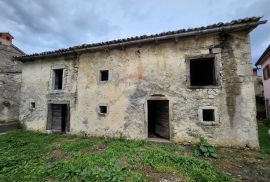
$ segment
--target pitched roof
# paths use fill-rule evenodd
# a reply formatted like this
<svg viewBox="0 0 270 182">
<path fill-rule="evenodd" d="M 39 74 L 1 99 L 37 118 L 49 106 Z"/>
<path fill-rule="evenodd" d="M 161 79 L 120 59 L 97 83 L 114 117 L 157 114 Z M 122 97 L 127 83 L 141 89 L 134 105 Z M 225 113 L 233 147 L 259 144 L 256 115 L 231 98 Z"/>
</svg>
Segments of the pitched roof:
<svg viewBox="0 0 270 182">
<path fill-rule="evenodd" d="M 270 56 L 270 43 L 269 45 L 260 57 L 255 64 L 255 66 L 261 65 L 264 59 L 264 57 L 265 59 L 267 55 Z"/>
<path fill-rule="evenodd" d="M 150 35 L 145 35 L 132 37 L 128 38 L 109 41 L 89 44 L 84 44 L 71 47 L 63 49 L 59 49 L 57 50 L 31 54 L 18 57 L 14 58 L 22 61 L 31 60 L 37 58 L 52 56 L 57 56 L 61 55 L 87 51 L 95 51 L 103 49 L 108 49 L 121 47 L 125 47 L 130 45 L 139 44 L 150 42 L 156 42 L 162 40 L 177 39 L 175 38 L 203 34 L 212 33 L 224 31 L 234 30 L 245 29 L 245 28 L 252 29 L 259 25 L 259 24 L 263 24 L 267 22 L 266 20 L 261 20 L 260 21 L 261 17 L 252 17 L 248 18 L 241 19 L 235 20 L 230 21 L 232 22 L 222 23 L 222 22 L 215 24 L 194 28 L 184 29 L 180 29 L 175 31 L 171 31 Z"/>
</svg>

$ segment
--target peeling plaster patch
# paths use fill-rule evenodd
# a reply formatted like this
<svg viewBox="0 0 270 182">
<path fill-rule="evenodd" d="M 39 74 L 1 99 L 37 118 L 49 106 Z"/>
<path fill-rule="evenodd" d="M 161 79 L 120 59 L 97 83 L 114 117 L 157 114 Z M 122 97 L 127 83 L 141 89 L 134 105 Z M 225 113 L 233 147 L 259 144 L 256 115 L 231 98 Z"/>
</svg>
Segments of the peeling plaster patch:
<svg viewBox="0 0 270 182">
<path fill-rule="evenodd" d="M 145 90 L 138 88 L 137 87 L 133 95 L 131 96 L 130 97 L 131 100 L 142 98 L 146 96 L 147 94 L 147 92 Z"/>
<path fill-rule="evenodd" d="M 82 122 L 82 125 L 83 123 L 85 127 L 88 128 L 88 119 L 86 118 L 84 118 Z"/>
<path fill-rule="evenodd" d="M 197 138 L 201 137 L 200 131 L 196 129 L 194 129 L 188 128 L 186 133 L 190 136 L 193 137 Z"/>
</svg>

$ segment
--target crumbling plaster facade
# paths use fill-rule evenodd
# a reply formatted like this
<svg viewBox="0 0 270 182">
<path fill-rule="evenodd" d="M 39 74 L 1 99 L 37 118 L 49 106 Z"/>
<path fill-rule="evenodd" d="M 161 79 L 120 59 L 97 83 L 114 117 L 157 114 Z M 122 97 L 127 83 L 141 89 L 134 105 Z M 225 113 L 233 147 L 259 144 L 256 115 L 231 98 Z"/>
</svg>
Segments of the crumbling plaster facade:
<svg viewBox="0 0 270 182">
<path fill-rule="evenodd" d="M 216 145 L 259 148 L 256 122 L 254 88 L 252 71 L 249 34 L 245 30 L 232 33 L 226 34 L 219 33 L 181 38 L 174 41 L 160 42 L 130 46 L 122 49 L 113 49 L 79 54 L 37 59 L 23 63 L 20 119 L 27 129 L 46 132 L 48 103 L 70 103 L 70 133 L 86 133 L 93 136 L 112 136 L 117 137 L 122 136 L 133 139 L 147 139 L 147 99 L 169 99 L 169 112 L 170 140 L 178 143 L 193 143 L 201 136 L 205 137 L 212 143 Z M 187 82 L 189 74 L 187 70 L 187 58 L 191 56 L 205 55 L 214 53 L 216 60 L 219 79 L 219 85 L 212 88 L 190 89 Z M 50 88 L 52 77 L 52 68 L 59 65 L 64 67 L 64 89 L 60 91 L 55 91 Z M 214 108 L 217 115 L 215 122 L 207 123 L 200 121 L 200 109 L 206 107 Z M 105 83 L 98 81 L 98 74 L 101 69 L 107 69 L 111 71 L 111 79 Z M 98 115 L 97 108 L 101 104 L 107 104 L 109 113 L 105 116 Z M 37 104 L 34 110 L 29 109 L 29 104 L 32 100 Z"/>
</svg>

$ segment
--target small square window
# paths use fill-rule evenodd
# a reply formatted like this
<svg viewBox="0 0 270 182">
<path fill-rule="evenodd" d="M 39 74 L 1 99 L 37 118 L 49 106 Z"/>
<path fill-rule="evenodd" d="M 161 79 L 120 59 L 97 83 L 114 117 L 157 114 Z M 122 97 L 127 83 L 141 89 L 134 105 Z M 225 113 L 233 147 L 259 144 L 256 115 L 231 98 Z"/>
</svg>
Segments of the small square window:
<svg viewBox="0 0 270 182">
<path fill-rule="evenodd" d="M 100 81 L 108 81 L 109 79 L 109 70 L 101 70 L 100 73 Z"/>
<path fill-rule="evenodd" d="M 203 111 L 202 116 L 203 114 L 203 121 L 215 121 L 215 110 L 213 109 L 205 109 L 201 110 Z"/>
<path fill-rule="evenodd" d="M 198 112 L 198 119 L 200 123 L 200 124 L 205 125 L 213 126 L 214 125 L 218 125 L 220 122 L 219 121 L 218 108 L 214 106 L 202 106 L 204 107 L 199 107 Z"/>
<path fill-rule="evenodd" d="M 99 113 L 102 114 L 107 114 L 107 106 L 99 106 Z"/>
<path fill-rule="evenodd" d="M 31 108 L 35 108 L 36 106 L 35 107 L 35 102 L 31 102 Z"/>
<path fill-rule="evenodd" d="M 35 102 L 30 102 L 30 110 L 35 110 L 36 106 Z"/>
</svg>

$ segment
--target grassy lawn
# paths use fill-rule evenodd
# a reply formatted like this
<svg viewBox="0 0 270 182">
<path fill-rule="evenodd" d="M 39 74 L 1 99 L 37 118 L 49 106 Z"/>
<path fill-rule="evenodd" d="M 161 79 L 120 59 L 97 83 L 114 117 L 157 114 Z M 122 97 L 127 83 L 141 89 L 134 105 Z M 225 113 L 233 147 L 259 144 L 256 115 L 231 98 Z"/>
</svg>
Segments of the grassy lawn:
<svg viewBox="0 0 270 182">
<path fill-rule="evenodd" d="M 154 143 L 143 141 L 133 141 L 121 139 L 95 138 L 87 138 L 78 136 L 50 135 L 31 132 L 27 132 L 22 130 L 17 130 L 0 136 L 0 181 L 62 181 L 68 180 L 73 181 L 149 181 L 162 177 L 174 179 L 182 179 L 188 181 L 230 181 L 231 178 L 223 173 L 216 170 L 210 162 L 197 159 L 191 156 L 184 155 L 184 150 L 181 145 Z"/>
<path fill-rule="evenodd" d="M 259 137 L 260 141 L 261 152 L 266 154 L 270 154 L 270 136 L 268 135 L 268 131 L 270 128 L 263 124 L 259 124 L 258 127 L 259 132 L 257 133 L 259 133 Z"/>
<path fill-rule="evenodd" d="M 180 145 L 142 141 L 136 141 L 121 139 L 101 138 L 76 136 L 72 135 L 44 134 L 20 130 L 13 131 L 0 135 L 0 181 L 85 181 L 158 181 L 162 179 L 169 181 L 175 181 L 179 180 L 184 181 L 234 181 L 240 175 L 233 172 L 238 171 L 237 164 L 242 167 L 246 164 L 247 160 L 241 163 L 242 159 L 251 158 L 255 160 L 255 167 L 259 160 L 261 166 L 265 167 L 267 173 L 270 168 L 269 141 L 265 134 L 266 128 L 260 126 L 259 131 L 262 138 L 261 143 L 263 154 L 257 152 L 253 152 L 240 150 L 235 151 L 228 149 L 219 149 L 220 159 L 199 158 L 193 157 L 191 147 L 186 147 Z M 259 173 L 263 173 L 263 169 L 259 169 Z M 239 158 L 238 162 L 235 157 Z"/>
</svg>

